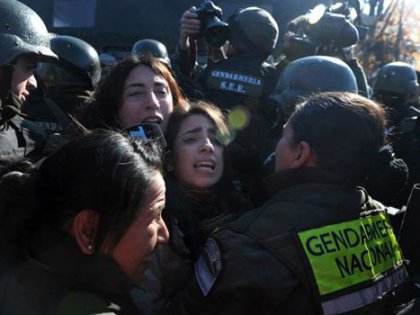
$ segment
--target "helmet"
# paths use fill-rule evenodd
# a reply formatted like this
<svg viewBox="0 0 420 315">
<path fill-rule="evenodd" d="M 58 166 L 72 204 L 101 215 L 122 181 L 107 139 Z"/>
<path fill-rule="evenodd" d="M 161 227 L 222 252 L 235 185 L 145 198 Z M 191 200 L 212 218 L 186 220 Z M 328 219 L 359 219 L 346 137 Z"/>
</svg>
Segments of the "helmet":
<svg viewBox="0 0 420 315">
<path fill-rule="evenodd" d="M 409 64 L 402 62 L 393 62 L 383 66 L 380 70 L 378 74 L 375 82 L 373 88 L 374 95 L 382 94 L 380 93 L 384 92 L 393 93 L 403 95 L 415 95 L 418 93 L 418 89 L 419 85 L 417 80 L 417 76 L 414 67 Z"/>
<path fill-rule="evenodd" d="M 92 87 L 96 85 L 99 82 L 101 74 L 101 70 L 98 53 L 90 44 L 76 37 L 57 35 L 51 39 L 51 49 L 58 55 L 60 59 L 56 64 L 48 63 L 43 63 L 38 66 L 38 72 L 42 80 L 47 81 L 53 81 L 55 85 L 88 85 Z"/>
<path fill-rule="evenodd" d="M 271 54 L 277 42 L 279 30 L 277 23 L 269 12 L 257 7 L 247 7 L 249 8 L 242 9 L 233 14 L 229 19 L 230 33 L 230 42 L 235 49 L 242 53 L 248 54 L 257 57 L 267 58 L 269 54 Z"/>
<path fill-rule="evenodd" d="M 9 64 L 16 58 L 21 55 L 26 54 L 38 56 L 40 60 L 58 59 L 56 55 L 51 51 L 48 31 L 43 21 L 32 9 L 18 1 L 14 0 L 0 0 L 0 14 L 1 18 L 0 43 L 0 65 L 5 65 Z"/>
<path fill-rule="evenodd" d="M 162 43 L 156 40 L 150 39 L 143 39 L 134 43 L 133 47 L 132 48 L 132 53 L 134 56 L 138 56 L 144 54 L 149 54 L 155 57 L 164 63 L 170 68 L 171 68 L 171 63 L 168 54 L 166 46 Z"/>
<path fill-rule="evenodd" d="M 297 59 L 287 65 L 281 74 L 276 86 L 275 91 L 271 97 L 275 102 L 281 106 L 283 111 L 288 115 L 292 112 L 297 101 L 313 93 L 325 91 L 341 91 L 358 93 L 356 78 L 348 65 L 338 58 L 326 56 L 309 56 Z"/>
<path fill-rule="evenodd" d="M 108 53 L 103 53 L 99 54 L 99 59 L 101 67 L 110 67 L 114 66 L 117 62 L 117 59 L 112 55 Z"/>
</svg>

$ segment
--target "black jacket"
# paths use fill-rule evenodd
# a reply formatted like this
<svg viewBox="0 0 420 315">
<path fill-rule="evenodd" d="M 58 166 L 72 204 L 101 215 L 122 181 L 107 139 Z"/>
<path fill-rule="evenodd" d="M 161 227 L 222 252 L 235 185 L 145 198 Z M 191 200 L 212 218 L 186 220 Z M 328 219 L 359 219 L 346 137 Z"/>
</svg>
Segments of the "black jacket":
<svg viewBox="0 0 420 315">
<path fill-rule="evenodd" d="M 351 252 L 336 248 L 326 232 L 331 224 L 337 227 L 336 231 L 358 226 L 376 215 L 382 223 L 382 234 L 391 233 L 392 229 L 385 222 L 386 215 L 381 204 L 371 199 L 363 188 L 347 187 L 331 175 L 317 169 L 298 169 L 278 172 L 267 181 L 274 195 L 265 205 L 260 208 L 249 212 L 209 238 L 202 255 L 195 264 L 195 277 L 173 306 L 181 314 L 322 314 L 322 308 L 328 314 L 352 310 L 361 306 L 358 302 L 371 301 L 374 305 L 367 314 L 386 314 L 392 311 L 383 297 L 383 283 L 374 282 L 383 278 L 368 279 L 353 285 L 339 286 L 343 284 L 339 271 L 335 266 L 336 258 L 341 263 L 344 256 L 351 256 L 358 251 Z M 395 259 L 388 257 L 391 267 L 380 276 L 396 276 L 396 286 L 400 285 L 406 275 L 399 249 L 395 248 Z M 324 239 L 326 245 L 322 247 L 311 247 L 313 251 L 313 258 L 324 258 L 325 265 L 315 268 L 317 261 L 313 264 L 305 252 L 307 243 L 299 233 L 313 233 L 313 241 Z M 369 246 L 379 246 L 380 242 L 370 234 Z M 326 251 L 333 254 L 323 256 Z M 350 279 L 355 280 L 349 275 L 345 275 Z M 359 275 L 367 275 L 361 271 Z"/>
<path fill-rule="evenodd" d="M 0 313 L 5 315 L 26 314 L 92 314 L 108 312 L 112 314 L 140 314 L 130 298 L 130 292 L 133 286 L 115 262 L 110 258 L 97 254 L 90 256 L 85 255 L 81 252 L 74 239 L 61 232 L 46 228 L 39 232 L 30 244 L 26 258 L 11 271 L 3 276 L 0 283 Z"/>
</svg>

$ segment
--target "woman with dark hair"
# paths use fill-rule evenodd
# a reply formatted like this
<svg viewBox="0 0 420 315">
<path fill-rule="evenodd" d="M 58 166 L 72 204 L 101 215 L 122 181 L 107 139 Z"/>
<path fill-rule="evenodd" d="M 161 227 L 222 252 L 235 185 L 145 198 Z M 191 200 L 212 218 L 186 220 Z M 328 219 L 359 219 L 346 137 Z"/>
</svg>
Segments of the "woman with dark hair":
<svg viewBox="0 0 420 315">
<path fill-rule="evenodd" d="M 123 130 L 138 124 L 148 122 L 159 123 L 164 131 L 170 113 L 176 108 L 186 106 L 186 102 L 179 89 L 178 85 L 167 66 L 157 59 L 149 55 L 144 56 L 131 56 L 117 64 L 100 84 L 92 99 L 91 103 L 87 105 L 85 110 L 82 114 L 81 121 L 87 128 L 110 128 L 118 130 Z"/>
<path fill-rule="evenodd" d="M 168 231 L 160 213 L 165 205 L 165 187 L 161 171 L 160 151 L 151 142 L 146 146 L 136 143 L 113 131 L 99 130 L 68 142 L 44 161 L 39 169 L 26 176 L 15 173 L 8 174 L 2 183 L 3 187 L 18 181 L 24 188 L 26 194 L 32 196 L 33 203 L 28 205 L 23 221 L 16 224 L 19 230 L 6 236 L 16 244 L 22 244 L 22 258 L 15 268 L 4 275 L 0 284 L 0 314 L 89 314 L 109 312 L 113 314 L 140 314 L 130 297 L 130 292 L 141 280 L 149 264 L 156 245 L 168 241 Z M 6 208 L 2 210 L 2 223 L 13 222 L 16 214 L 13 208 Z M 8 231 L 12 231 L 9 223 Z"/>
<path fill-rule="evenodd" d="M 169 223 L 169 229 L 181 228 L 182 237 L 190 257 L 195 260 L 201 249 L 210 228 L 208 222 L 219 215 L 223 216 L 229 213 L 238 213 L 242 210 L 236 197 L 241 197 L 240 191 L 236 191 L 233 186 L 229 167 L 225 152 L 230 139 L 229 132 L 223 115 L 219 108 L 204 102 L 198 102 L 191 105 L 189 109 L 175 111 L 170 118 L 166 134 L 167 152 L 165 161 L 166 169 L 165 181 L 167 185 L 167 212 L 165 216 Z M 173 246 L 175 234 L 171 240 Z"/>
<path fill-rule="evenodd" d="M 240 183 L 234 182 L 230 176 L 228 162 L 225 156 L 225 149 L 230 139 L 229 132 L 223 114 L 219 108 L 204 102 L 192 103 L 188 109 L 178 109 L 171 114 L 166 132 L 167 151 L 165 164 L 166 168 L 167 202 L 164 217 L 171 235 L 169 245 L 161 247 L 155 254 L 155 259 L 150 270 L 145 279 L 144 286 L 158 299 L 157 303 L 159 307 L 180 290 L 192 274 L 194 262 L 203 248 L 207 236 L 214 230 L 228 222 L 241 213 L 251 208 L 251 204 L 241 192 Z"/>
</svg>

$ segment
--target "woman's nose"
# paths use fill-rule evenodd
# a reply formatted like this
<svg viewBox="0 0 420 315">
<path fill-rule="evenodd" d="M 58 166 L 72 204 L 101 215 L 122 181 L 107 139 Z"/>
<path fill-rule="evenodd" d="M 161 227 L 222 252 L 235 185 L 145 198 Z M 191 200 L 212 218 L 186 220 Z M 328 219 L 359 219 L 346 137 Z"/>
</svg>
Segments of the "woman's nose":
<svg viewBox="0 0 420 315">
<path fill-rule="evenodd" d="M 214 149 L 214 148 L 213 144 L 209 138 L 206 138 L 204 142 L 202 143 L 201 150 L 204 151 L 208 151 L 212 152 Z"/>
<path fill-rule="evenodd" d="M 147 102 L 146 107 L 149 109 L 155 109 L 160 107 L 159 101 L 155 94 L 155 93 L 151 92 L 153 93 L 148 94 L 148 96 L 146 102 Z"/>
</svg>

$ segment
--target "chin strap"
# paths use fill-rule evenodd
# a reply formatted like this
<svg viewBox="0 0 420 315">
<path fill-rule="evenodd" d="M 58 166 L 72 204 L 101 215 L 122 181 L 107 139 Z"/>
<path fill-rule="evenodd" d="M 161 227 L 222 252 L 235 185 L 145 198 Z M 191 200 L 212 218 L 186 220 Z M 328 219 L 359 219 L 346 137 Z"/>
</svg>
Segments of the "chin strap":
<svg viewBox="0 0 420 315">
<path fill-rule="evenodd" d="M 21 114 L 22 100 L 19 99 L 14 93 L 10 92 L 9 93 L 5 99 L 1 100 L 0 107 L 0 128 L 2 129 L 6 129 L 10 120 L 16 116 Z"/>
<path fill-rule="evenodd" d="M 10 88 L 14 69 L 13 65 L 4 65 L 1 69 L 0 92 L 0 130 L 7 129 L 8 123 L 12 118 L 21 113 L 22 101 L 16 94 L 12 93 Z"/>
</svg>

